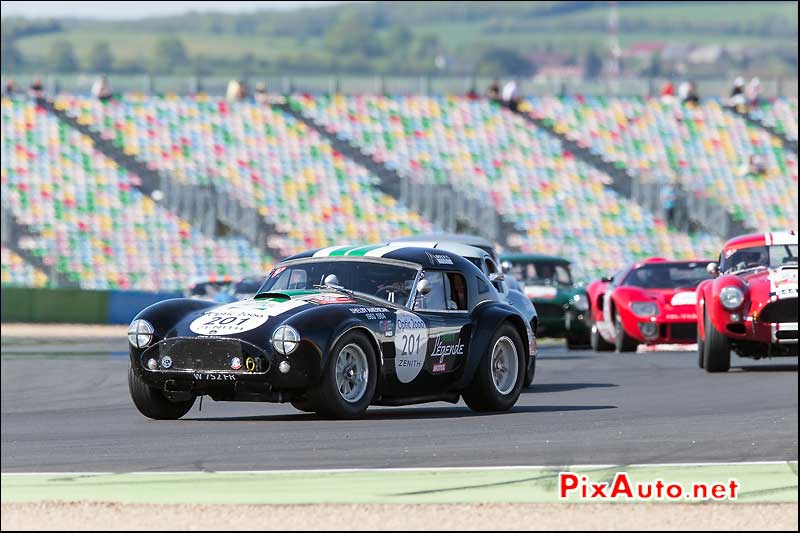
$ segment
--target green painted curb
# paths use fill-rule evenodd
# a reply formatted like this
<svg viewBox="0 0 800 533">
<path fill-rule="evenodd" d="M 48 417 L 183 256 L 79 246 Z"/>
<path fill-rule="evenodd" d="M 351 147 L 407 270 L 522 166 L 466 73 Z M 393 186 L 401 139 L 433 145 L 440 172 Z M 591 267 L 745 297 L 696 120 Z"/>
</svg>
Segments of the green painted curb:
<svg viewBox="0 0 800 533">
<path fill-rule="evenodd" d="M 739 464 L 688 466 L 587 467 L 564 469 L 547 467 L 482 469 L 310 471 L 234 473 L 34 474 L 27 475 L 2 474 L 2 502 L 69 501 L 108 501 L 129 503 L 216 504 L 364 504 L 369 503 L 396 504 L 449 503 L 544 503 L 559 502 L 557 487 L 558 472 L 564 470 L 587 475 L 592 482 L 611 481 L 617 472 L 627 471 L 633 482 L 676 482 L 690 488 L 696 482 L 727 483 L 733 478 L 740 485 L 738 498 L 730 502 L 783 502 L 796 503 L 798 499 L 797 462 L 767 464 Z M 573 497 L 566 501 L 581 501 Z"/>
</svg>

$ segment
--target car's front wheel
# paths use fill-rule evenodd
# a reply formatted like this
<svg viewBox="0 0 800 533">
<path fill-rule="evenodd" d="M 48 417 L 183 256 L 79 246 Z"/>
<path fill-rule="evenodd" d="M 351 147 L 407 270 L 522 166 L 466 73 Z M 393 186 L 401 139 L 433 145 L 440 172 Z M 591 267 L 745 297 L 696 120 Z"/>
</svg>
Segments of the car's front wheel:
<svg viewBox="0 0 800 533">
<path fill-rule="evenodd" d="M 192 407 L 196 398 L 193 396 L 190 400 L 174 401 L 169 399 L 159 390 L 150 386 L 135 373 L 132 367 L 129 367 L 128 380 L 130 394 L 133 402 L 141 414 L 149 418 L 159 420 L 176 420 L 184 416 Z"/>
<path fill-rule="evenodd" d="M 535 376 L 536 364 L 536 357 L 530 357 L 525 375 L 525 378 L 523 384 L 523 388 L 528 388 L 531 386 Z"/>
<path fill-rule="evenodd" d="M 614 349 L 614 345 L 608 342 L 604 339 L 600 333 L 596 324 L 591 325 L 590 340 L 590 345 L 593 351 L 597 352 L 606 351 L 611 351 Z"/>
<path fill-rule="evenodd" d="M 311 410 L 327 417 L 342 419 L 354 419 L 363 416 L 373 398 L 377 383 L 377 366 L 375 350 L 363 333 L 351 332 L 344 335 L 334 346 L 330 352 L 327 363 L 320 382 L 308 392 L 309 406 Z"/>
<path fill-rule="evenodd" d="M 639 343 L 628 335 L 627 334 L 624 329 L 621 318 L 617 315 L 615 319 L 616 334 L 615 339 L 615 347 L 617 352 L 633 352 L 637 350 Z"/>
<path fill-rule="evenodd" d="M 706 371 L 711 373 L 720 372 L 727 372 L 730 367 L 731 350 L 728 338 L 718 331 L 705 312 L 704 321 L 705 339 L 703 343 L 703 366 Z"/>
<path fill-rule="evenodd" d="M 504 323 L 495 333 L 490 344 L 490 351 L 483 356 L 470 386 L 464 391 L 463 396 L 466 404 L 474 411 L 503 411 L 511 409 L 519 397 L 525 376 L 525 351 L 519 334 L 515 328 L 508 323 Z"/>
</svg>

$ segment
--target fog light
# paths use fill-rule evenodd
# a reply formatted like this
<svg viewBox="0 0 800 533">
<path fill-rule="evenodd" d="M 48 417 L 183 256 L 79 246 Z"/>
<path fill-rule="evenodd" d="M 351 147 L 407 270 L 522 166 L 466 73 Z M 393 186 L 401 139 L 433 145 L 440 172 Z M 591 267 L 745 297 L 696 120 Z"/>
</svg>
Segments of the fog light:
<svg viewBox="0 0 800 533">
<path fill-rule="evenodd" d="M 736 322 L 740 321 L 741 316 L 737 313 L 731 313 L 730 315 L 730 319 L 732 322 Z"/>
<path fill-rule="evenodd" d="M 157 366 L 157 362 L 154 358 L 150 358 L 147 362 L 147 365 L 148 369 L 152 370 L 156 370 L 158 365 Z"/>
<path fill-rule="evenodd" d="M 279 371 L 284 374 L 288 373 L 290 371 L 291 367 L 289 362 L 287 361 L 281 361 L 279 365 L 278 366 Z"/>
<path fill-rule="evenodd" d="M 649 339 L 656 338 L 658 334 L 658 325 L 653 322 L 648 322 L 646 323 L 640 323 L 639 328 L 643 336 Z"/>
</svg>

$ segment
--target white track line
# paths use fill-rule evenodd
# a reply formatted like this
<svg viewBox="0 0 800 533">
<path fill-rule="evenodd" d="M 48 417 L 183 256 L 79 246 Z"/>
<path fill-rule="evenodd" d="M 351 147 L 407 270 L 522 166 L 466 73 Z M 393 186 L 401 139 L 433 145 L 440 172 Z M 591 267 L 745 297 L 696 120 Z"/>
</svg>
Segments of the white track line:
<svg viewBox="0 0 800 533">
<path fill-rule="evenodd" d="M 629 465 L 607 464 L 567 465 L 494 466 L 480 467 L 475 466 L 463 467 L 420 467 L 398 468 L 361 468 L 339 469 L 251 470 L 218 470 L 180 471 L 166 471 L 150 472 L 146 471 L 126 472 L 38 472 L 2 473 L 2 476 L 89 476 L 112 475 L 188 475 L 211 474 L 311 474 L 359 473 L 382 472 L 386 473 L 399 472 L 495 471 L 504 470 L 512 471 L 529 470 L 544 470 L 587 469 L 591 468 L 598 469 L 619 467 L 623 468 L 648 468 L 733 466 L 797 464 L 797 459 L 781 461 L 716 462 L 679 463 L 633 464 Z"/>
</svg>

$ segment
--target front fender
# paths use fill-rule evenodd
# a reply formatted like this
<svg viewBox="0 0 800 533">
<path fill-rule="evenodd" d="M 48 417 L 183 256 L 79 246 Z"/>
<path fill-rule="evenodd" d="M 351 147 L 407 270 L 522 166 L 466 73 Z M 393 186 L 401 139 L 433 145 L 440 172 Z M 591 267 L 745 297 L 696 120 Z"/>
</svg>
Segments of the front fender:
<svg viewBox="0 0 800 533">
<path fill-rule="evenodd" d="M 454 385 L 455 389 L 460 390 L 466 388 L 471 382 L 483 357 L 491 348 L 490 343 L 496 331 L 503 322 L 508 321 L 512 323 L 520 335 L 525 351 L 525 368 L 527 368 L 530 357 L 535 357 L 537 353 L 531 353 L 531 346 L 536 340 L 530 337 L 529 328 L 526 328 L 524 318 L 516 311 L 508 305 L 494 302 L 488 302 L 475 308 L 471 316 L 473 327 L 472 335 L 470 341 L 469 355 L 462 374 Z"/>
</svg>

